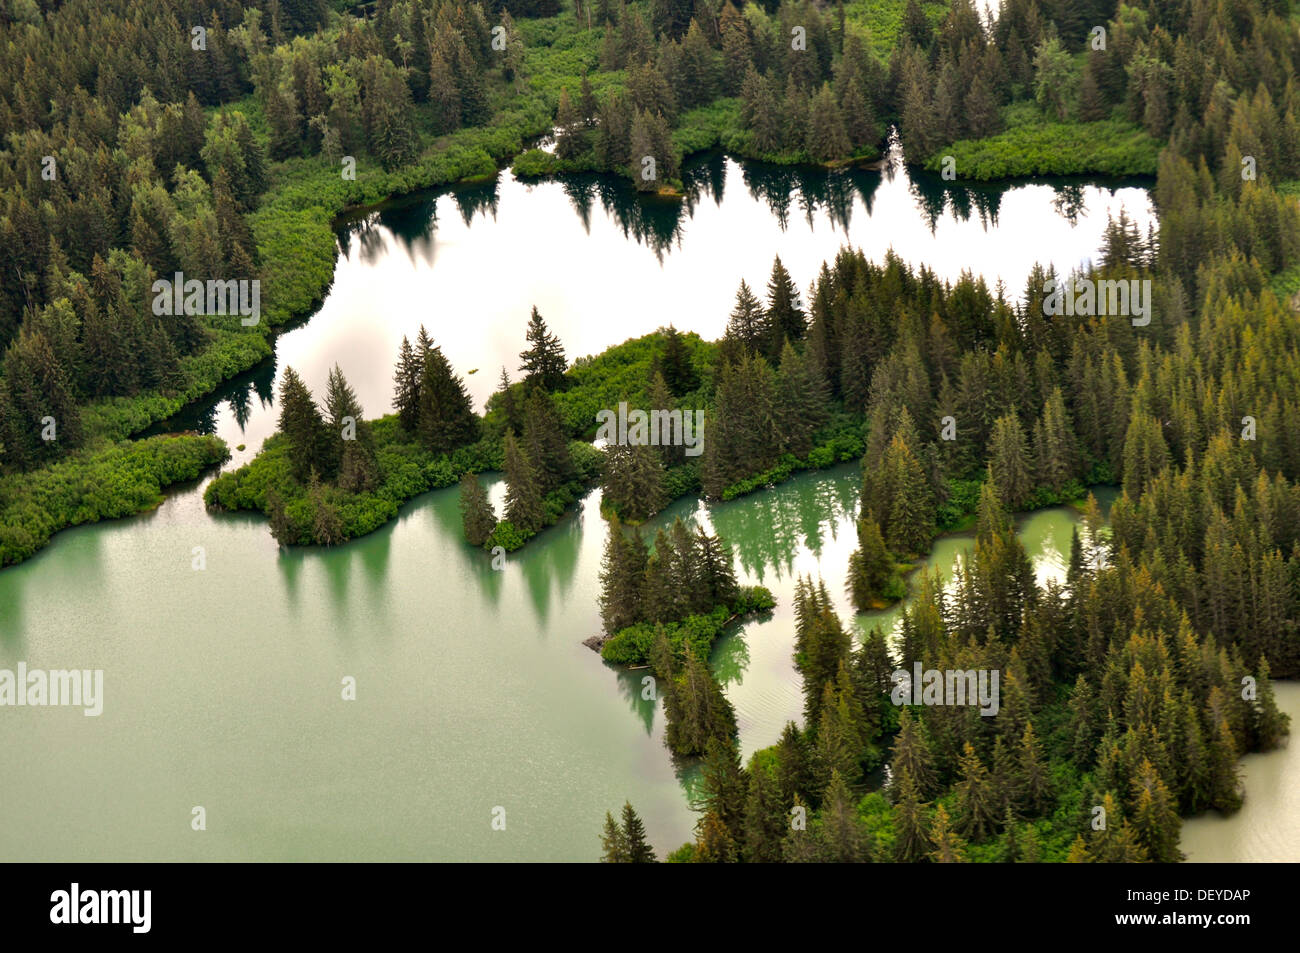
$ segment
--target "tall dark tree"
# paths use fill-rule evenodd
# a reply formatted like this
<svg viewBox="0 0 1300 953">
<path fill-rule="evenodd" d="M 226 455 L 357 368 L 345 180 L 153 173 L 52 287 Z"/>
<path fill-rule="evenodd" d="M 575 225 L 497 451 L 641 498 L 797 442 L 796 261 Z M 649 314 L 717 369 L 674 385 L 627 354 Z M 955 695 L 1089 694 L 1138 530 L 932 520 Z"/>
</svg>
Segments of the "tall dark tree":
<svg viewBox="0 0 1300 953">
<path fill-rule="evenodd" d="M 558 391 L 564 388 L 564 373 L 568 366 L 560 340 L 550 332 L 535 305 L 532 310 L 526 335 L 530 348 L 519 355 L 522 362 L 520 370 L 524 372 L 528 381 L 539 385 L 550 391 Z"/>
<path fill-rule="evenodd" d="M 287 367 L 280 386 L 279 397 L 280 408 L 279 429 L 288 442 L 288 453 L 292 476 L 301 483 L 306 483 L 313 473 L 324 479 L 332 477 L 334 470 L 334 446 L 321 414 L 304 382 L 292 367 Z"/>
<path fill-rule="evenodd" d="M 419 411 L 417 423 L 417 433 L 423 447 L 433 453 L 447 453 L 478 438 L 479 422 L 462 379 L 452 371 L 451 366 L 438 347 L 432 347 L 424 356 L 419 396 Z"/>
<path fill-rule="evenodd" d="M 766 317 L 770 335 L 766 351 L 773 360 L 778 359 L 785 341 L 801 341 L 806 331 L 806 318 L 801 306 L 798 289 L 778 255 L 774 261 L 767 288 L 768 294 Z"/>
<path fill-rule="evenodd" d="M 652 863 L 656 861 L 653 849 L 647 842 L 644 824 L 629 802 L 625 802 L 622 813 L 622 829 L 623 841 L 627 854 L 627 861 L 631 863 Z"/>
<path fill-rule="evenodd" d="M 674 396 L 680 396 L 696 389 L 699 385 L 699 378 L 692 365 L 690 353 L 678 331 L 671 325 L 663 332 L 663 350 L 656 358 L 656 369 L 662 375 L 670 393 Z"/>
<path fill-rule="evenodd" d="M 504 443 L 504 466 L 507 489 L 505 504 L 505 518 L 524 534 L 534 533 L 542 528 L 544 513 L 538 478 L 534 466 L 519 446 L 513 431 L 507 430 Z"/>
<path fill-rule="evenodd" d="M 496 517 L 487 495 L 476 474 L 468 471 L 461 477 L 459 506 L 462 518 L 463 532 L 466 540 L 474 546 L 481 546 L 488 540 L 496 523 Z"/>
<path fill-rule="evenodd" d="M 402 429 L 411 435 L 415 435 L 420 413 L 420 389 L 423 377 L 424 354 L 413 349 L 408 338 L 404 337 L 402 343 L 394 377 L 396 388 L 394 399 L 394 404 Z"/>
</svg>

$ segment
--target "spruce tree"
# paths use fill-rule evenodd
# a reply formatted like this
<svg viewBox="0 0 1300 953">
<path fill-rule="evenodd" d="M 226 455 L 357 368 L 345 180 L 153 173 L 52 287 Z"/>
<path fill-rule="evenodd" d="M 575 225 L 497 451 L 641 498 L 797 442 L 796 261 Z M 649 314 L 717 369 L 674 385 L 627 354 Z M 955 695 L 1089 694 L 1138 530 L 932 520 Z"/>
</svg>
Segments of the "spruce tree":
<svg viewBox="0 0 1300 953">
<path fill-rule="evenodd" d="M 328 428 L 335 451 L 334 466 L 338 474 L 338 486 L 349 492 L 370 492 L 379 482 L 379 470 L 375 455 L 374 440 L 369 423 L 363 419 L 363 412 L 355 393 L 336 364 L 328 376 L 325 410 L 329 420 Z"/>
<path fill-rule="evenodd" d="M 886 590 L 895 574 L 893 558 L 886 547 L 878 523 L 871 516 L 859 520 L 857 526 L 858 548 L 850 555 L 848 589 L 855 608 L 859 613 L 878 608 Z"/>
<path fill-rule="evenodd" d="M 600 574 L 601 588 L 599 603 L 605 632 L 611 635 L 642 620 L 643 596 L 646 575 L 647 553 L 643 538 L 637 533 L 625 533 L 617 516 L 611 518 Z M 662 679 L 670 674 L 666 671 L 656 671 Z"/>
<path fill-rule="evenodd" d="M 305 484 L 313 472 L 327 477 L 331 475 L 332 444 L 323 420 L 309 390 L 293 367 L 286 367 L 279 394 L 280 407 L 279 428 L 288 442 L 288 455 L 293 479 Z"/>
<path fill-rule="evenodd" d="M 694 556 L 698 569 L 696 580 L 701 595 L 698 601 L 705 611 L 710 611 L 717 606 L 730 606 L 737 599 L 740 590 L 735 576 L 732 551 L 727 542 L 717 535 L 708 535 L 700 525 L 693 540 Z"/>
<path fill-rule="evenodd" d="M 649 405 L 647 409 L 651 411 L 660 411 L 670 413 L 676 409 L 675 401 L 661 372 L 656 372 L 652 375 L 648 397 Z M 687 461 L 684 442 L 661 443 L 656 449 L 664 466 L 671 467 L 682 464 Z M 691 411 L 681 410 L 683 418 Z"/>
<path fill-rule="evenodd" d="M 787 340 L 783 345 L 775 385 L 775 422 L 781 450 L 801 458 L 806 456 L 812 448 L 814 434 L 828 419 L 826 383 L 813 373 L 803 355 L 799 354 Z"/>
<path fill-rule="evenodd" d="M 916 786 L 918 798 L 924 800 L 938 791 L 933 758 L 923 724 L 917 718 L 910 707 L 904 705 L 899 711 L 899 731 L 892 748 L 891 767 L 897 777 L 908 776 Z"/>
<path fill-rule="evenodd" d="M 964 746 L 959 765 L 960 776 L 956 786 L 955 820 L 957 829 L 965 836 L 975 840 L 982 840 L 992 832 L 998 816 L 988 771 L 968 741 Z"/>
<path fill-rule="evenodd" d="M 654 863 L 656 859 L 653 850 L 647 842 L 644 825 L 629 802 L 625 802 L 622 813 L 622 841 L 625 846 L 628 863 Z"/>
<path fill-rule="evenodd" d="M 526 536 L 535 533 L 543 527 L 543 509 L 537 476 L 533 466 L 519 446 L 513 431 L 507 430 L 504 442 L 504 466 L 507 489 L 505 504 L 505 518 Z"/>
<path fill-rule="evenodd" d="M 601 861 L 607 863 L 623 863 L 630 862 L 628 846 L 626 836 L 611 813 L 607 812 L 604 831 L 601 837 L 603 852 Z"/>
<path fill-rule="evenodd" d="M 895 832 L 894 857 L 898 862 L 911 863 L 921 862 L 933 847 L 927 830 L 925 812 L 926 807 L 909 770 L 895 767 L 894 784 L 896 795 L 894 807 L 894 824 Z"/>
<path fill-rule="evenodd" d="M 1173 796 L 1149 760 L 1144 759 L 1133 782 L 1135 805 L 1133 812 L 1133 827 L 1136 838 L 1155 863 L 1174 863 L 1185 859 L 1178 846 L 1182 822 Z"/>
<path fill-rule="evenodd" d="M 420 412 L 420 388 L 423 376 L 423 367 L 424 355 L 415 351 L 405 336 L 402 342 L 394 377 L 395 385 L 394 404 L 401 427 L 407 434 L 415 435 Z"/>
<path fill-rule="evenodd" d="M 933 847 L 928 856 L 936 863 L 959 863 L 966 862 L 965 843 L 952 828 L 946 809 L 941 803 L 936 809 L 933 823 L 930 832 L 930 837 Z"/>
<path fill-rule="evenodd" d="M 549 393 L 537 386 L 530 386 L 526 407 L 523 445 L 538 474 L 540 492 L 544 496 L 573 480 L 576 475 L 568 445 L 568 438 L 556 407 Z"/>
<path fill-rule="evenodd" d="M 655 448 L 648 445 L 607 445 L 603 451 L 602 484 L 603 499 L 627 522 L 641 523 L 661 510 L 667 503 L 664 481 L 663 464 Z"/>
<path fill-rule="evenodd" d="M 844 777 L 837 771 L 832 774 L 821 809 L 818 820 L 825 861 L 833 863 L 860 863 L 870 861 L 870 838 L 857 813 L 856 806 Z"/>
<path fill-rule="evenodd" d="M 550 332 L 535 305 L 532 310 L 525 338 L 531 347 L 519 355 L 522 362 L 520 370 L 524 372 L 527 380 L 553 392 L 564 389 L 565 380 L 564 375 L 567 365 L 563 348 L 558 338 Z"/>
<path fill-rule="evenodd" d="M 1028 721 L 1018 751 L 1018 802 L 1028 810 L 1036 814 L 1045 813 L 1050 805 L 1051 789 L 1047 766 L 1032 721 Z"/>
<path fill-rule="evenodd" d="M 689 640 L 686 644 L 683 663 L 674 688 L 674 696 L 677 701 L 678 717 L 669 719 L 666 735 L 669 746 L 679 755 L 705 754 L 709 739 L 714 738 L 729 744 L 735 732 L 735 718 L 734 711 L 708 667 L 707 661 L 697 658 Z"/>
<path fill-rule="evenodd" d="M 561 90 L 555 122 L 556 156 L 563 160 L 573 159 L 582 153 L 585 143 L 580 118 L 569 96 L 568 90 L 566 86 Z"/>
<path fill-rule="evenodd" d="M 699 378 L 695 371 L 691 361 L 691 357 L 682 336 L 673 326 L 669 325 L 663 332 L 663 352 L 656 356 L 656 370 L 661 374 L 670 393 L 674 396 L 680 396 L 695 390 L 699 385 Z"/>
<path fill-rule="evenodd" d="M 739 855 L 738 848 L 727 827 L 714 811 L 707 811 L 699 824 L 694 858 L 697 863 L 734 863 Z"/>
<path fill-rule="evenodd" d="M 734 739 L 727 736 L 714 735 L 708 738 L 705 745 L 705 757 L 701 767 L 702 797 L 707 810 L 717 815 L 736 844 L 743 845 L 745 840 L 745 808 L 749 779 L 741 765 L 739 748 Z"/>
<path fill-rule="evenodd" d="M 744 826 L 745 838 L 742 847 L 742 856 L 746 863 L 776 863 L 782 860 L 782 840 L 788 828 L 788 817 L 785 804 L 781 800 L 779 784 L 769 770 L 760 764 L 754 764 L 749 773 L 749 788 L 746 801 Z"/>
<path fill-rule="evenodd" d="M 829 83 L 823 83 L 822 88 L 810 101 L 805 146 L 807 152 L 815 161 L 824 162 L 847 156 L 850 151 L 850 142 L 846 132 L 844 119 Z"/>
<path fill-rule="evenodd" d="M 746 348 L 755 352 L 764 351 L 771 336 L 771 330 L 766 314 L 761 303 L 742 278 L 736 297 L 736 302 L 729 319 L 726 331 L 727 338 L 737 341 Z"/>
<path fill-rule="evenodd" d="M 991 479 L 996 483 L 1006 504 L 1013 510 L 1023 509 L 1028 503 L 1033 490 L 1033 483 L 1024 433 L 1018 418 L 1013 414 L 1000 417 L 994 422 L 989 451 L 989 470 Z"/>
<path fill-rule="evenodd" d="M 496 517 L 487 495 L 476 474 L 468 471 L 461 476 L 459 505 L 461 514 L 464 537 L 471 545 L 482 546 L 490 536 L 496 524 Z"/>
<path fill-rule="evenodd" d="M 774 360 L 778 359 L 785 341 L 797 342 L 803 339 L 806 329 L 806 318 L 801 306 L 798 289 L 793 279 L 777 255 L 774 260 L 772 271 L 767 287 L 768 299 L 765 316 L 769 331 L 766 353 Z"/>
<path fill-rule="evenodd" d="M 425 354 L 420 388 L 417 433 L 423 447 L 433 453 L 449 453 L 456 448 L 475 441 L 478 437 L 479 423 L 462 378 L 455 375 L 439 347 L 433 347 Z"/>
</svg>

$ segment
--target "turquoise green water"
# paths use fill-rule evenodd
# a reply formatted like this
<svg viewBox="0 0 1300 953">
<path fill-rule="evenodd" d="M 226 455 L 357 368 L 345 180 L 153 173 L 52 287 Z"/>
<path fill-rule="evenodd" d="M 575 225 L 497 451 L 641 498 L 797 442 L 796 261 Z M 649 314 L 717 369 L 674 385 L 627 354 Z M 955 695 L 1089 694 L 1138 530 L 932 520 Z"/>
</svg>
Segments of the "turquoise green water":
<svg viewBox="0 0 1300 953">
<path fill-rule="evenodd" d="M 177 494 L 151 515 L 72 531 L 36 559 L 0 575 L 3 664 L 104 669 L 104 712 L 95 719 L 68 708 L 8 708 L 0 722 L 0 743 L 7 754 L 0 790 L 8 821 L 0 834 L 0 852 L 6 859 L 593 859 L 602 813 L 632 799 L 661 852 L 689 838 L 694 820 L 682 788 L 690 773 L 674 765 L 662 743 L 663 713 L 640 697 L 640 678 L 608 668 L 580 641 L 597 630 L 596 582 L 604 535 L 594 493 L 572 517 L 520 553 L 501 572 L 459 540 L 456 491 L 430 493 L 404 511 L 398 523 L 344 548 L 280 552 L 256 519 L 207 516 L 194 490 Z M 737 710 L 745 753 L 771 743 L 802 707 L 792 660 L 791 594 L 797 573 L 821 573 L 841 603 L 856 494 L 857 470 L 852 466 L 803 476 L 752 499 L 711 507 L 682 502 L 661 516 L 694 515 L 734 542 L 744 578 L 772 587 L 780 603 L 770 619 L 753 621 L 719 643 L 715 663 Z M 1061 509 L 1029 516 L 1024 537 L 1039 565 L 1056 566 L 1073 515 Z M 934 559 L 947 565 L 965 541 L 946 539 Z M 207 830 L 190 829 L 195 805 L 206 810 Z M 356 701 L 341 698 L 345 676 L 356 678 Z M 493 809 L 505 808 L 505 831 L 491 828 Z M 207 568 L 193 569 L 195 546 L 203 547 Z"/>
<path fill-rule="evenodd" d="M 0 574 L 0 667 L 104 669 L 104 712 L 94 719 L 77 709 L 8 708 L 1 710 L 0 858 L 12 860 L 307 859 L 593 860 L 604 813 L 632 800 L 661 855 L 690 838 L 695 818 L 687 797 L 693 770 L 668 757 L 659 708 L 642 700 L 639 674 L 613 671 L 580 642 L 597 631 L 597 579 L 605 532 L 594 493 L 573 514 L 494 572 L 484 555 L 461 542 L 455 490 L 430 493 L 407 506 L 396 523 L 340 549 L 280 551 L 259 518 L 205 513 L 200 484 L 176 489 L 153 514 L 64 532 L 37 558 Z M 715 157 L 697 165 L 686 211 L 639 203 L 598 182 L 525 186 L 509 178 L 376 214 L 345 235 L 334 288 L 318 316 L 277 341 L 277 360 L 175 423 L 218 432 L 246 461 L 275 426 L 274 381 L 289 363 L 317 390 L 337 360 L 373 415 L 387 410 L 396 344 L 424 321 L 460 370 L 481 369 L 468 379 L 480 406 L 504 362 L 514 367 L 529 306 L 536 301 L 574 357 L 669 322 L 711 337 L 720 333 L 740 276 L 760 288 L 778 251 L 802 287 L 845 241 L 878 258 L 891 245 L 911 261 L 942 262 L 948 278 L 968 267 L 1017 290 L 1034 259 L 1068 266 L 1093 253 L 1109 206 L 1150 213 L 1145 191 L 1129 188 L 1027 186 L 980 193 L 937 190 L 900 172 L 807 176 L 740 165 Z M 803 707 L 793 666 L 790 598 L 797 573 L 821 574 L 847 618 L 844 583 L 859 476 L 851 464 L 717 507 L 681 502 L 661 516 L 694 515 L 734 543 L 742 578 L 771 587 L 779 607 L 720 641 L 713 661 L 734 704 L 745 754 L 771 743 Z M 1021 531 L 1041 576 L 1061 573 L 1073 513 L 1055 509 L 1027 517 Z M 947 570 L 969 541 L 940 540 L 930 563 Z M 206 831 L 190 827 L 195 806 L 206 810 Z M 356 678 L 356 701 L 341 698 L 346 677 Z"/>
</svg>

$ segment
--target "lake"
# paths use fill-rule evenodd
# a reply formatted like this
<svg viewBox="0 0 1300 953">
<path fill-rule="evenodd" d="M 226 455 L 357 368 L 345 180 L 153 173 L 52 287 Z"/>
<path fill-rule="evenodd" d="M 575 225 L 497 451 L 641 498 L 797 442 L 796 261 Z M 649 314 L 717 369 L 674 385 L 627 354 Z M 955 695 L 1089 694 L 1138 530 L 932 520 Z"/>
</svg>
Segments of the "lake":
<svg viewBox="0 0 1300 953">
<path fill-rule="evenodd" d="M 279 550 L 259 517 L 205 512 L 203 481 L 178 488 L 151 514 L 62 532 L 43 553 L 0 574 L 0 667 L 104 669 L 104 712 L 93 719 L 74 709 L 9 708 L 0 722 L 6 769 L 0 773 L 0 857 L 11 860 L 594 860 L 604 813 L 632 800 L 661 856 L 692 836 L 694 767 L 674 763 L 663 743 L 663 712 L 641 698 L 641 673 L 618 673 L 580 643 L 598 630 L 597 577 L 605 534 L 597 492 L 498 570 L 461 540 L 456 489 L 428 493 L 406 506 L 395 523 L 339 549 Z M 1144 231 L 1153 213 L 1143 183 L 1072 182 L 969 189 L 902 170 L 820 172 L 773 168 L 710 154 L 689 164 L 684 202 L 639 198 L 620 182 L 592 177 L 528 185 L 504 171 L 494 182 L 417 197 L 342 224 L 335 282 L 317 315 L 277 338 L 275 358 L 160 428 L 214 431 L 232 446 L 234 467 L 249 459 L 275 427 L 277 378 L 291 365 L 319 395 L 330 367 L 340 364 L 371 416 L 390 410 L 392 365 L 401 339 L 424 325 L 467 381 L 480 409 L 505 365 L 514 376 L 529 310 L 536 304 L 573 359 L 671 323 L 710 338 L 721 334 L 740 278 L 761 290 L 777 253 L 804 289 L 822 262 L 847 243 L 878 259 L 889 249 L 952 280 L 968 269 L 1018 296 L 1034 261 L 1070 268 L 1095 254 L 1109 213 L 1125 208 Z M 771 743 L 803 707 L 793 661 L 792 591 L 799 573 L 821 574 L 847 621 L 844 587 L 858 488 L 857 467 L 850 464 L 722 505 L 679 500 L 650 527 L 683 514 L 711 526 L 735 546 L 740 578 L 772 588 L 779 606 L 719 641 L 713 662 L 736 709 L 745 754 Z M 1020 532 L 1042 578 L 1061 575 L 1075 513 L 1057 508 L 1024 517 Z M 1219 825 L 1247 856 L 1269 835 L 1267 818 L 1244 830 Z M 967 536 L 939 540 L 929 563 L 947 571 L 970 543 Z M 206 831 L 191 830 L 195 806 L 206 811 Z M 356 701 L 342 700 L 342 683 L 356 679 Z M 496 808 L 505 809 L 505 830 L 491 827 Z M 505 487 L 495 479 L 490 492 L 499 506 Z"/>
</svg>

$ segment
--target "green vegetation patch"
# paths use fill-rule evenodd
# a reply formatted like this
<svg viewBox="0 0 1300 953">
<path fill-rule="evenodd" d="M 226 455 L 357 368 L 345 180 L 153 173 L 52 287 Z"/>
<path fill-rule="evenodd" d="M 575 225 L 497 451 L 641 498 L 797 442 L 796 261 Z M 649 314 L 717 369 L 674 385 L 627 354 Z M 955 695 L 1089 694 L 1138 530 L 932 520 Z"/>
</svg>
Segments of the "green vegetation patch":
<svg viewBox="0 0 1300 953">
<path fill-rule="evenodd" d="M 1087 123 L 1036 122 L 1013 127 L 992 138 L 959 141 L 931 157 L 924 165 L 930 171 L 941 171 L 944 157 L 950 155 L 954 158 L 959 179 L 989 180 L 1044 175 L 1152 175 L 1156 173 L 1160 142 L 1140 128 L 1119 119 Z"/>
<path fill-rule="evenodd" d="M 684 656 L 688 645 L 695 658 L 707 658 L 715 641 L 731 623 L 746 615 L 772 609 L 775 605 L 775 599 L 767 588 L 761 586 L 743 587 L 733 604 L 716 606 L 709 614 L 694 614 L 679 622 L 670 622 L 660 624 L 668 639 L 669 644 L 677 656 Z M 606 641 L 601 648 L 602 657 L 610 663 L 623 665 L 639 665 L 647 663 L 656 637 L 657 625 L 644 622 L 622 629 Z"/>
<path fill-rule="evenodd" d="M 215 436 L 184 435 L 159 437 L 87 449 L 41 469 L 0 480 L 0 567 L 18 563 L 45 546 L 56 531 L 97 520 L 125 517 L 151 509 L 162 502 L 164 487 L 198 478 L 207 469 L 224 461 L 229 456 L 224 442 Z"/>
</svg>

